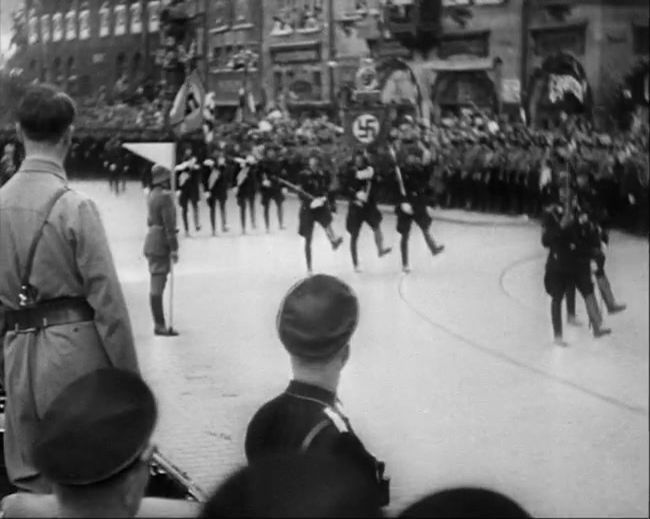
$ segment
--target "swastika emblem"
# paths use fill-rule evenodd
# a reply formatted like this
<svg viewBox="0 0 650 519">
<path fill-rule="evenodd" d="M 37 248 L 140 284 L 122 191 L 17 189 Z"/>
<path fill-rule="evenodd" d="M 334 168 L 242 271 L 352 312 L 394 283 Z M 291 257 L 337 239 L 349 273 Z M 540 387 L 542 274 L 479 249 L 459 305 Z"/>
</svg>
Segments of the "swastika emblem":
<svg viewBox="0 0 650 519">
<path fill-rule="evenodd" d="M 358 116 L 353 122 L 352 129 L 353 134 L 358 141 L 364 144 L 370 144 L 375 141 L 380 131 L 380 123 L 377 117 L 371 114 L 366 113 Z"/>
</svg>

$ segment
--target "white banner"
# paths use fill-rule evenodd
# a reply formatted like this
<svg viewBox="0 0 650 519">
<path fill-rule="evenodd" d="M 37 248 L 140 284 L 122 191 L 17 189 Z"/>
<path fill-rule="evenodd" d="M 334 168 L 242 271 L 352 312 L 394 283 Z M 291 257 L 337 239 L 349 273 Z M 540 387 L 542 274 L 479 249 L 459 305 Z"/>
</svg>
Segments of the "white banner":
<svg viewBox="0 0 650 519">
<path fill-rule="evenodd" d="M 575 77 L 568 75 L 561 75 L 551 74 L 549 80 L 549 100 L 553 103 L 563 100 L 565 93 L 572 93 L 580 102 L 584 102 L 584 97 L 585 89 Z"/>
<path fill-rule="evenodd" d="M 50 22 L 51 22 L 49 13 L 41 16 L 41 33 L 42 41 L 45 43 L 49 42 L 51 38 L 51 29 Z"/>
<path fill-rule="evenodd" d="M 133 34 L 138 34 L 142 32 L 142 28 L 143 24 L 142 19 L 142 6 L 139 0 L 130 5 L 130 22 L 131 28 L 130 32 Z"/>
<path fill-rule="evenodd" d="M 126 7 L 124 4 L 120 4 L 114 7 L 114 18 L 115 22 L 114 35 L 118 36 L 126 34 L 127 26 L 127 14 Z"/>
<path fill-rule="evenodd" d="M 105 2 L 100 9 L 99 13 L 100 29 L 100 37 L 106 37 L 110 35 L 111 31 L 111 10 L 107 3 Z"/>
<path fill-rule="evenodd" d="M 67 13 L 65 18 L 66 22 L 66 40 L 70 41 L 77 39 L 77 22 L 76 11 L 70 11 Z"/>
<path fill-rule="evenodd" d="M 160 22 L 160 2 L 157 0 L 153 0 L 148 3 L 148 9 L 147 7 L 148 15 L 148 31 L 151 33 L 157 32 L 159 30 Z"/>
<path fill-rule="evenodd" d="M 90 11 L 84 8 L 79 14 L 79 38 L 82 40 L 86 40 L 90 38 Z"/>
<path fill-rule="evenodd" d="M 30 16 L 28 22 L 28 42 L 30 45 L 39 42 L 38 25 L 38 17 L 34 14 Z"/>
<path fill-rule="evenodd" d="M 52 41 L 57 42 L 62 40 L 64 31 L 63 26 L 63 17 L 62 13 L 54 13 L 52 17 Z"/>
</svg>

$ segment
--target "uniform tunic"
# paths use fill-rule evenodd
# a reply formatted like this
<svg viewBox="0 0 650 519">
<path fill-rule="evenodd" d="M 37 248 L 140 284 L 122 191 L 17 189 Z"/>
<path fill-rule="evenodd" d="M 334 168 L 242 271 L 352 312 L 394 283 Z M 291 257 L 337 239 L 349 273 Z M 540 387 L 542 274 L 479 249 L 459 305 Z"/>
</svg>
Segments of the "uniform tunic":
<svg viewBox="0 0 650 519">
<path fill-rule="evenodd" d="M 310 238 L 313 232 L 315 221 L 325 228 L 329 226 L 333 220 L 332 214 L 327 202 L 322 206 L 312 209 L 310 206 L 312 200 L 304 195 L 300 193 L 301 205 L 299 216 L 299 234 L 306 238 Z M 300 187 L 307 193 L 315 198 L 327 197 L 329 193 L 330 179 L 322 170 L 317 171 L 305 170 L 300 173 L 298 181 Z"/>
<path fill-rule="evenodd" d="M 39 420 L 50 403 L 64 387 L 83 374 L 107 366 L 139 371 L 129 317 L 99 213 L 93 201 L 81 194 L 71 190 L 60 198 L 51 213 L 36 251 L 30 283 L 38 289 L 37 302 L 68 297 L 84 298 L 96 313 L 93 321 L 51 326 L 32 332 L 7 331 L 4 337 L 4 366 L 0 373 L 7 394 L 5 452 L 8 473 L 13 482 L 37 478 L 38 472 L 33 465 L 31 447 Z M 68 183 L 62 166 L 46 159 L 26 158 L 17 174 L 0 191 L 0 305 L 10 309 L 17 309 L 22 272 L 31 242 L 43 218 L 44 207 L 54 193 Z M 33 491 L 46 491 L 50 489 L 41 481 L 20 485 Z"/>
<path fill-rule="evenodd" d="M 383 464 L 379 463 L 365 448 L 350 426 L 349 421 L 342 411 L 340 403 L 335 394 L 322 388 L 297 381 L 292 381 L 283 393 L 263 406 L 254 416 L 248 426 L 245 442 L 246 457 L 251 463 L 270 455 L 314 451 L 341 457 L 354 464 L 375 483 L 380 487 L 383 476 Z M 383 504 L 388 504 L 388 489 L 384 488 Z"/>
<path fill-rule="evenodd" d="M 403 234 L 409 232 L 413 221 L 422 229 L 428 229 L 432 222 L 432 218 L 428 214 L 427 208 L 432 194 L 425 168 L 419 165 L 408 165 L 401 169 L 402 177 L 406 194 L 406 197 L 401 197 L 396 208 L 397 220 L 397 229 L 398 233 Z M 403 202 L 410 203 L 414 214 L 410 215 L 403 211 L 402 204 Z"/>
<path fill-rule="evenodd" d="M 352 234 L 358 233 L 362 224 L 366 221 L 370 227 L 374 229 L 378 227 L 382 220 L 382 216 L 377 206 L 374 190 L 375 186 L 375 170 L 371 166 L 361 169 L 352 166 L 344 179 L 344 187 L 350 201 L 346 223 L 346 229 Z M 357 195 L 360 192 L 365 192 L 368 197 L 366 201 L 360 200 Z"/>
<path fill-rule="evenodd" d="M 150 275 L 163 275 L 170 272 L 170 253 L 178 251 L 178 245 L 176 225 L 176 208 L 171 193 L 156 185 L 148 195 L 148 216 L 147 220 L 148 228 L 143 253 L 148 260 Z"/>
<path fill-rule="evenodd" d="M 258 169 L 260 190 L 262 205 L 266 206 L 270 204 L 271 200 L 275 200 L 278 204 L 284 202 L 284 197 L 281 184 L 274 179 L 285 176 L 282 165 L 278 159 L 264 159 L 259 165 Z"/>
</svg>

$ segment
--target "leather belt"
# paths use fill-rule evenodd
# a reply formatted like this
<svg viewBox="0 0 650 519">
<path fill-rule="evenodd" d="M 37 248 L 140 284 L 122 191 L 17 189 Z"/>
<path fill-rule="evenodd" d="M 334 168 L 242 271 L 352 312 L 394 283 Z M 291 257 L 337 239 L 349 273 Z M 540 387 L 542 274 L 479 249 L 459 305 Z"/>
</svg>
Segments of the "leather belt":
<svg viewBox="0 0 650 519">
<path fill-rule="evenodd" d="M 7 310 L 5 315 L 6 321 L 6 326 L 8 331 L 12 330 L 17 332 L 39 330 L 51 326 L 90 321 L 94 319 L 94 311 L 84 298 L 62 298 L 40 302 L 34 306 L 23 308 L 16 310 Z"/>
</svg>

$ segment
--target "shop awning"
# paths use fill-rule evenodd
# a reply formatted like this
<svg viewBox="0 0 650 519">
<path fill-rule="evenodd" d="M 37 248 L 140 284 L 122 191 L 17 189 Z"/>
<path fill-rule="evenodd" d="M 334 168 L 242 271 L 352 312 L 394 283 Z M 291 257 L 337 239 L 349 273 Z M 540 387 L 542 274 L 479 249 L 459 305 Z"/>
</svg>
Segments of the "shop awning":
<svg viewBox="0 0 650 519">
<path fill-rule="evenodd" d="M 491 58 L 457 58 L 459 59 L 449 58 L 451 59 L 444 60 L 436 59 L 428 61 L 425 66 L 428 69 L 436 72 L 449 71 L 462 71 L 485 70 L 490 70 L 494 69 L 494 60 Z"/>
</svg>

